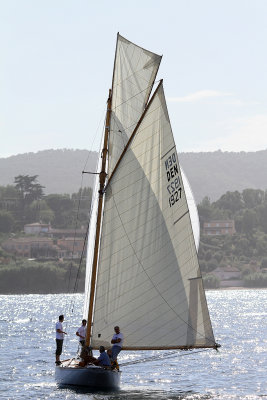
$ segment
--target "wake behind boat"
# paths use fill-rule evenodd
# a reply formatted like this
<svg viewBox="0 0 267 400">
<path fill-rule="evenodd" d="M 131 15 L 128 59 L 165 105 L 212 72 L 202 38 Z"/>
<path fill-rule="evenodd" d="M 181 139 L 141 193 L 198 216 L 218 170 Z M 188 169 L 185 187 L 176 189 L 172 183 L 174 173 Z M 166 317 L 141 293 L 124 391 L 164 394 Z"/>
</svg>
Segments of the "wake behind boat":
<svg viewBox="0 0 267 400">
<path fill-rule="evenodd" d="M 105 127 L 98 166 L 99 182 L 95 189 L 95 200 L 92 207 L 89 233 L 86 274 L 84 315 L 88 322 L 86 346 L 96 350 L 101 346 L 110 347 L 110 337 L 114 326 L 119 325 L 124 335 L 123 351 L 209 348 L 217 348 L 213 333 L 199 266 L 188 204 L 180 166 L 169 119 L 162 80 L 150 97 L 162 57 L 135 45 L 118 34 L 114 66 L 112 88 L 109 92 Z M 70 360 L 56 367 L 56 380 L 60 383 L 93 387 L 118 388 L 120 379 L 120 372 L 90 365 L 80 367 L 77 360 Z"/>
</svg>

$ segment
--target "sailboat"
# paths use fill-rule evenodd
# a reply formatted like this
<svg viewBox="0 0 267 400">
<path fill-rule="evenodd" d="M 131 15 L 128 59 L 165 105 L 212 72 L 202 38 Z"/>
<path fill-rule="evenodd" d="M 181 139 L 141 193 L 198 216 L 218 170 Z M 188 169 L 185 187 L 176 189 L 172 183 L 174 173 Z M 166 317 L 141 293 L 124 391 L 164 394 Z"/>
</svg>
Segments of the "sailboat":
<svg viewBox="0 0 267 400">
<path fill-rule="evenodd" d="M 108 95 L 106 119 L 99 162 L 99 182 L 96 189 L 96 201 L 93 206 L 89 232 L 86 275 L 84 315 L 88 322 L 86 345 L 96 349 L 101 345 L 109 348 L 114 326 L 118 325 L 124 336 L 123 351 L 217 348 L 212 328 L 199 266 L 186 193 L 168 113 L 162 79 L 154 90 L 156 77 L 161 60 L 160 56 L 136 45 L 118 34 L 117 39 L 112 85 Z M 121 372 L 91 365 L 80 367 L 76 360 L 69 360 L 56 367 L 56 379 L 59 383 L 85 386 L 119 388 Z"/>
</svg>

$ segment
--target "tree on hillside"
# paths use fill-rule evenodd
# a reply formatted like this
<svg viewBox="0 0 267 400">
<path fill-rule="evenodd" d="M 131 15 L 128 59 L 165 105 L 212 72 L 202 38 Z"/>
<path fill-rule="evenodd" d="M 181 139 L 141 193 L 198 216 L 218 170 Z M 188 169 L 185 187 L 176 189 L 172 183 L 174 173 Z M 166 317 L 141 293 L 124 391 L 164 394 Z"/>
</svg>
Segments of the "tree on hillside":
<svg viewBox="0 0 267 400">
<path fill-rule="evenodd" d="M 211 218 L 212 209 L 210 200 L 208 196 L 205 196 L 198 206 L 198 211 L 200 223 L 201 227 L 203 227 L 203 223 L 206 221 L 209 221 Z"/>
<path fill-rule="evenodd" d="M 30 216 L 30 220 L 29 222 L 41 221 L 45 223 L 52 223 L 55 217 L 54 213 L 51 209 L 47 204 L 45 200 L 35 200 L 30 204 L 29 209 L 31 215 Z"/>
<path fill-rule="evenodd" d="M 69 195 L 51 194 L 52 195 L 45 196 L 45 200 L 50 209 L 54 212 L 55 217 L 53 223 L 57 228 L 67 228 L 72 227 L 74 218 L 73 213 L 74 215 L 73 208 L 73 203 Z"/>
<path fill-rule="evenodd" d="M 19 175 L 15 177 L 15 186 L 19 192 L 21 198 L 24 200 L 25 204 L 29 204 L 33 201 L 42 199 L 44 195 L 43 188 L 44 190 L 44 186 L 41 186 L 37 181 L 37 179 L 38 175 L 31 176 L 27 175 Z"/>
<path fill-rule="evenodd" d="M 251 233 L 256 226 L 257 224 L 257 215 L 255 211 L 250 209 L 246 209 L 248 210 L 245 210 L 242 221 L 242 231 L 247 234 Z"/>
<path fill-rule="evenodd" d="M 260 223 L 264 232 L 267 233 L 267 202 L 259 207 Z"/>
<path fill-rule="evenodd" d="M 224 195 L 220 197 L 220 199 L 215 202 L 214 205 L 220 209 L 229 210 L 229 217 L 233 217 L 234 213 L 239 210 L 245 207 L 243 203 L 241 194 L 237 191 L 233 192 L 227 191 Z"/>
<path fill-rule="evenodd" d="M 0 211 L 0 232 L 5 233 L 9 233 L 12 229 L 14 225 L 14 219 L 11 213 L 7 211 Z"/>
<path fill-rule="evenodd" d="M 243 189 L 242 195 L 245 207 L 248 208 L 253 208 L 258 206 L 259 205 L 264 203 L 265 195 L 264 191 L 259 189 L 245 189 L 244 191 Z"/>
<path fill-rule="evenodd" d="M 13 186 L 9 185 L 7 186 L 0 186 L 0 209 L 4 211 L 4 210 L 10 212 L 15 215 L 19 200 L 19 195 L 17 189 Z"/>
<path fill-rule="evenodd" d="M 31 176 L 27 175 L 19 175 L 15 177 L 15 187 L 19 194 L 19 206 L 18 215 L 20 222 L 21 228 L 29 216 L 28 213 L 30 212 L 29 208 L 31 203 L 35 200 L 40 200 L 43 198 L 44 194 L 43 190 L 44 186 L 41 186 L 37 181 L 38 175 Z"/>
<path fill-rule="evenodd" d="M 78 219 L 79 225 L 85 225 L 88 223 L 90 207 L 91 203 L 92 195 L 92 188 L 88 187 L 84 187 L 86 188 L 80 189 L 78 193 L 74 193 L 70 196 L 66 194 L 67 195 L 52 194 L 45 196 L 45 200 L 50 209 L 54 212 L 55 217 L 52 224 L 58 228 L 66 228 L 75 227 Z"/>
<path fill-rule="evenodd" d="M 80 189 L 78 193 L 74 193 L 71 198 L 73 202 L 74 206 L 74 208 L 76 211 L 78 220 L 82 223 L 85 224 L 88 222 L 90 209 L 91 208 L 92 192 L 92 188 L 90 187 L 86 187 L 82 189 Z"/>
</svg>

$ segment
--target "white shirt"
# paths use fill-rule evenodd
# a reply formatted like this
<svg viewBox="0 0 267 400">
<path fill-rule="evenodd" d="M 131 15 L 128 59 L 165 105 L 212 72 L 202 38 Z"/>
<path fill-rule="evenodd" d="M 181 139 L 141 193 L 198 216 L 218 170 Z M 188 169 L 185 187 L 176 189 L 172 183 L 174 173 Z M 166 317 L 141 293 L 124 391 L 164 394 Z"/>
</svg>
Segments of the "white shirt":
<svg viewBox="0 0 267 400">
<path fill-rule="evenodd" d="M 85 340 L 87 329 L 87 327 L 82 325 L 82 326 L 79 327 L 77 331 L 82 337 L 79 337 L 79 341 Z"/>
<path fill-rule="evenodd" d="M 56 339 L 60 339 L 60 340 L 64 339 L 64 335 L 63 333 L 59 333 L 57 330 L 57 329 L 61 329 L 59 330 L 63 331 L 63 327 L 61 322 L 59 321 L 56 323 Z"/>
<path fill-rule="evenodd" d="M 123 334 L 120 332 L 119 334 L 115 334 L 113 335 L 112 340 L 119 339 L 121 339 L 121 341 L 117 343 L 114 343 L 113 346 L 115 345 L 116 346 L 122 347 L 123 343 Z"/>
</svg>

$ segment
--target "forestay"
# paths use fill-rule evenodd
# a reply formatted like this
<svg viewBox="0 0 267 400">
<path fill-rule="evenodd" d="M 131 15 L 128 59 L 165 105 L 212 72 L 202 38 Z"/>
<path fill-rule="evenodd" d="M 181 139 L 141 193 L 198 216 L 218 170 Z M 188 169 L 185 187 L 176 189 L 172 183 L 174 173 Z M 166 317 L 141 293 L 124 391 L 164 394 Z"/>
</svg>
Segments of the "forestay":
<svg viewBox="0 0 267 400">
<path fill-rule="evenodd" d="M 99 344 L 106 345 L 110 344 L 111 333 L 115 325 L 119 325 L 125 337 L 124 349 L 160 349 L 194 347 L 213 347 L 215 344 L 200 273 L 187 203 L 174 141 L 167 110 L 162 84 L 160 84 L 148 106 L 141 122 L 128 145 L 107 186 L 103 218 L 92 333 L 92 344 L 95 349 Z"/>
</svg>

